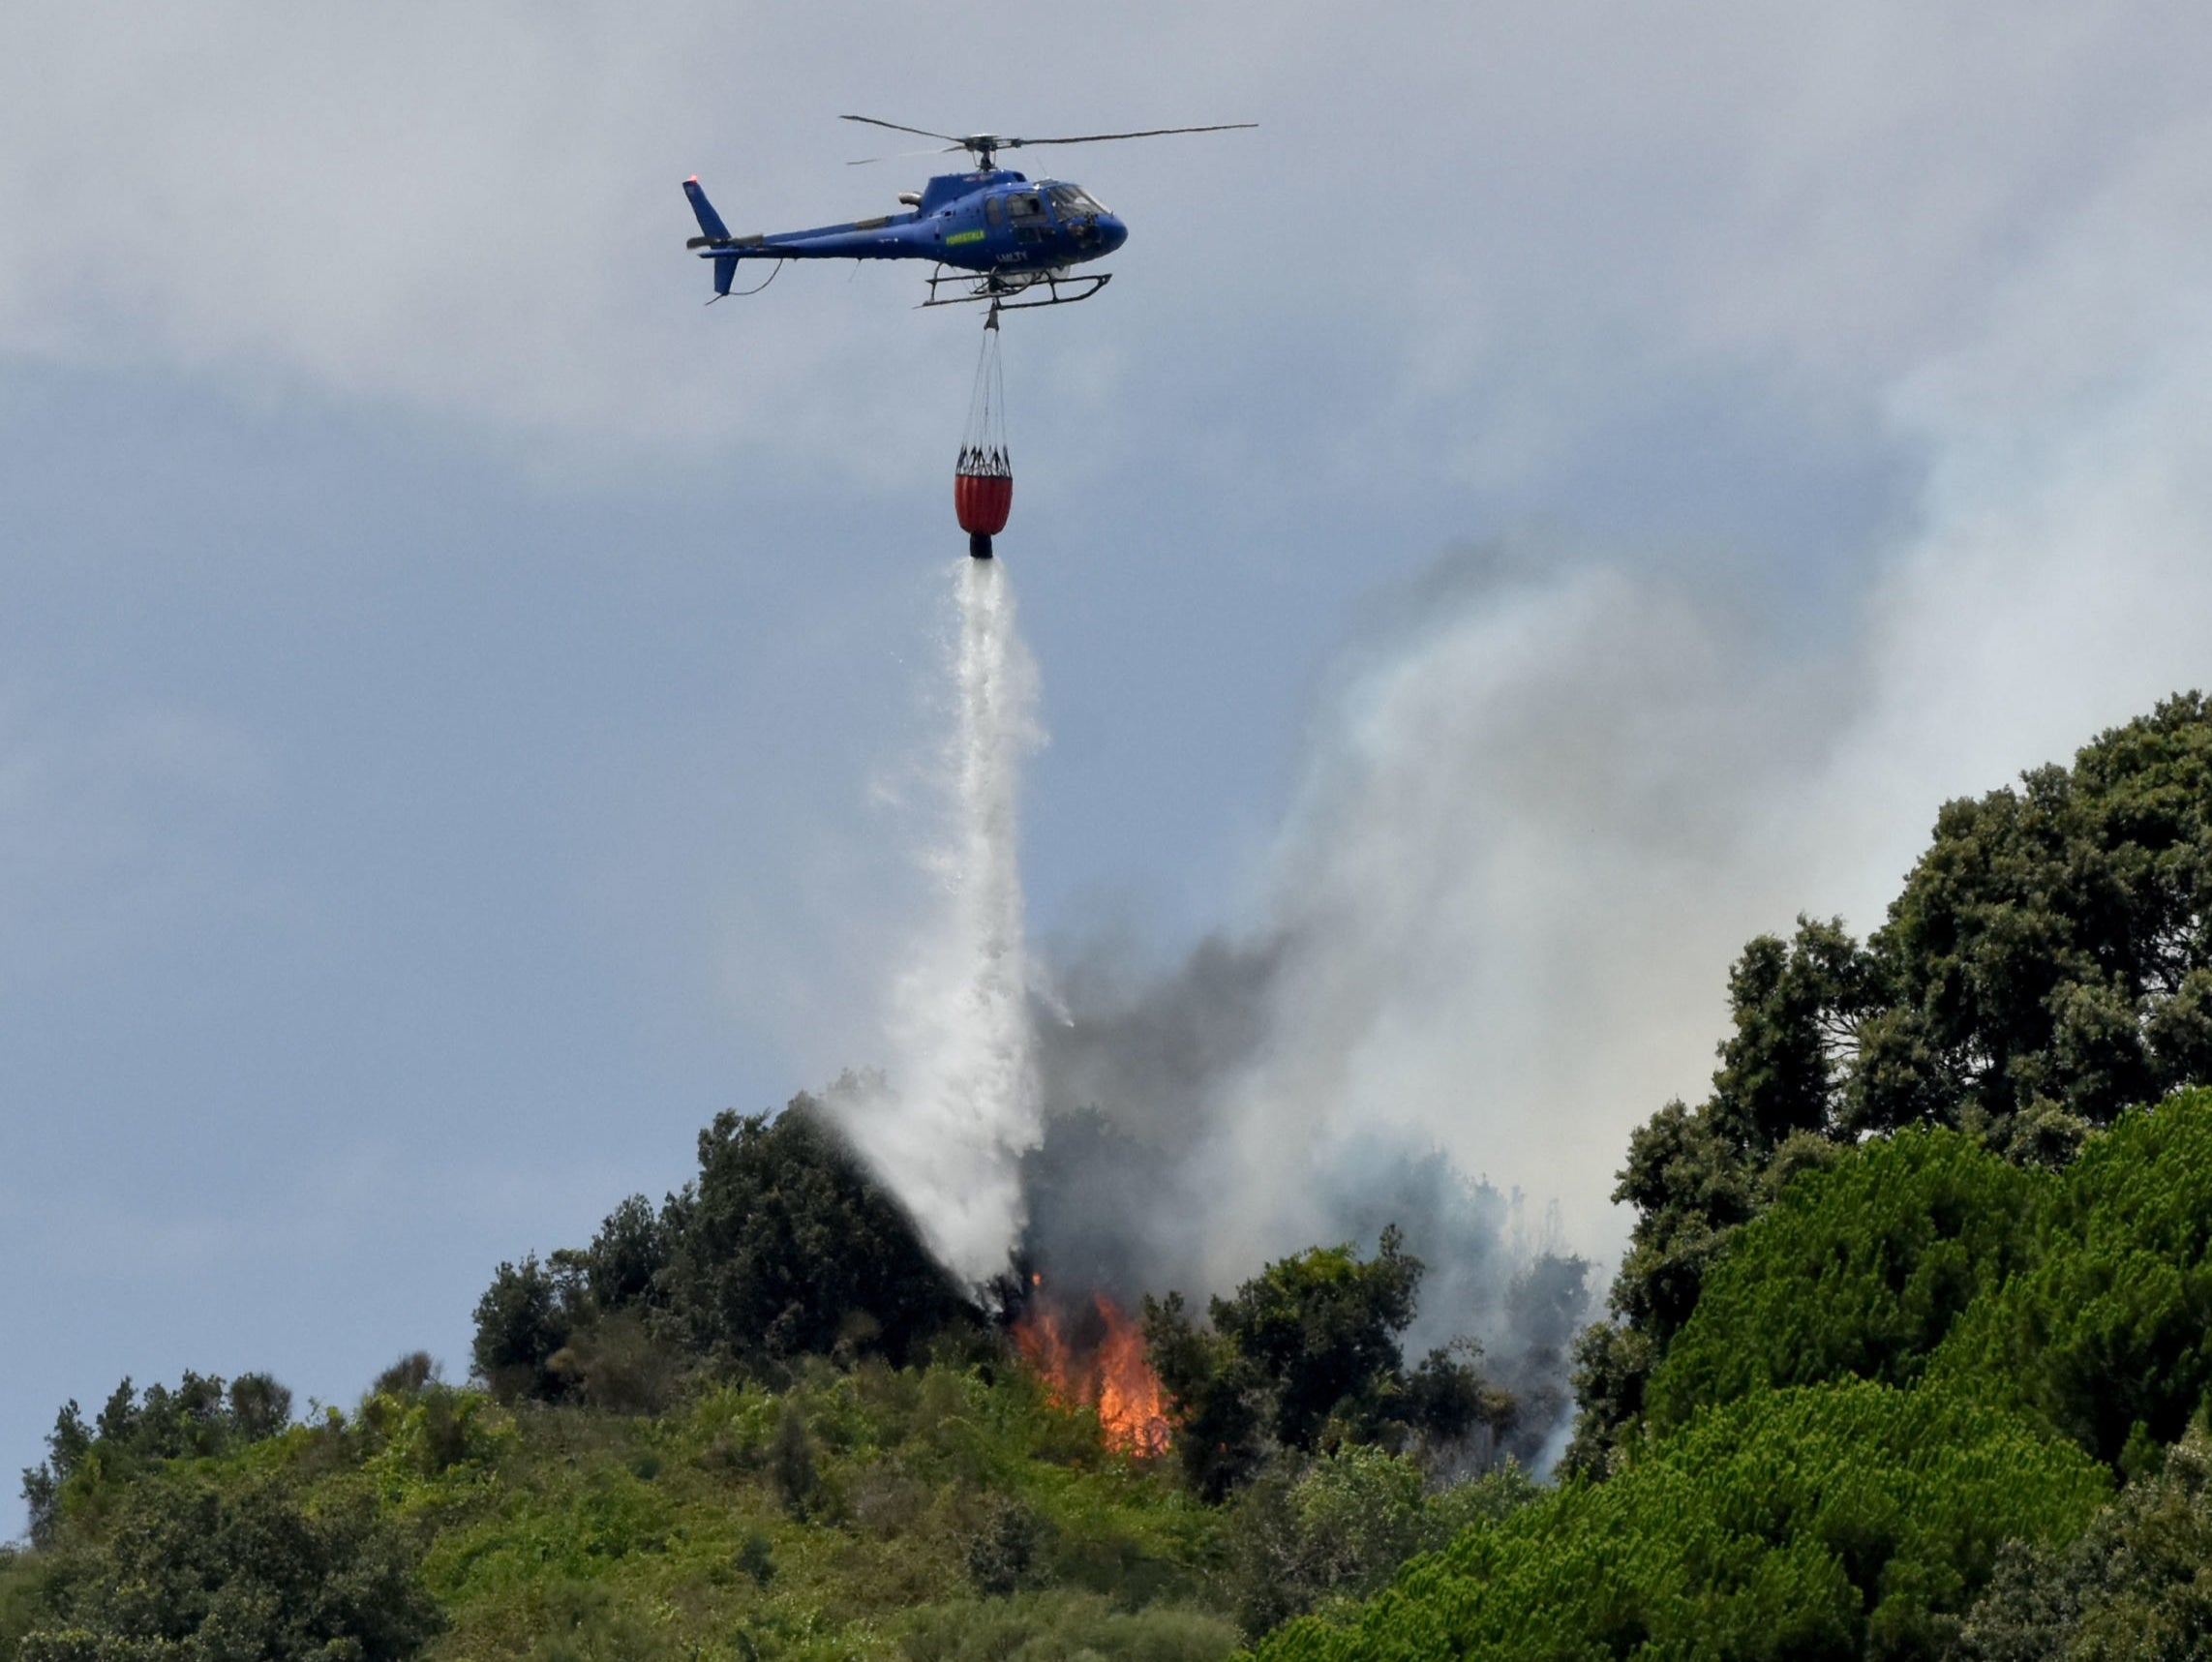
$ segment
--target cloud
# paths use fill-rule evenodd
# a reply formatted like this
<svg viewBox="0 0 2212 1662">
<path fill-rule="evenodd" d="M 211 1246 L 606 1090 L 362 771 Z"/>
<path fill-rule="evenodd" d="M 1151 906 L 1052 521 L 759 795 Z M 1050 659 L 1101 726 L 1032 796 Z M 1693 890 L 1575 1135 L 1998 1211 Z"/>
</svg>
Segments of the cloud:
<svg viewBox="0 0 2212 1662">
<path fill-rule="evenodd" d="M 2057 5 L 1864 6 L 1808 19 L 1731 1 L 1625 15 L 1600 5 L 1403 6 L 1382 16 L 1320 5 L 1033 9 L 1018 43 L 873 7 L 669 4 L 648 14 L 404 4 L 358 15 L 226 0 L 157 17 L 110 0 L 17 19 L 0 77 L 0 211 L 15 229 L 0 264 L 0 350 L 68 362 L 170 365 L 247 385 L 300 384 L 593 455 L 592 439 L 707 454 L 734 442 L 804 466 L 899 478 L 893 459 L 951 419 L 931 399 L 967 348 L 966 328 L 907 314 L 911 273 L 818 269 L 793 275 L 759 304 L 707 313 L 676 181 L 701 170 L 734 224 L 806 225 L 885 205 L 929 160 L 848 171 L 840 164 L 878 146 L 832 117 L 860 105 L 901 121 L 1045 132 L 1175 120 L 1258 119 L 1258 133 L 1033 155 L 1094 182 L 1136 226 L 1106 324 L 1024 331 L 1035 384 L 1066 386 L 1097 446 L 1143 444 L 1147 421 L 1083 390 L 1159 378 L 1288 388 L 1292 363 L 1326 347 L 1386 371 L 1388 382 L 1301 421 L 1299 467 L 1329 457 L 1449 470 L 1509 496 L 1559 483 L 1618 409 L 1685 378 L 1774 377 L 1817 425 L 1941 348 L 2014 257 L 2151 128 L 2194 100 L 2205 30 Z M 1009 76 L 1009 59 L 1083 73 Z"/>
</svg>

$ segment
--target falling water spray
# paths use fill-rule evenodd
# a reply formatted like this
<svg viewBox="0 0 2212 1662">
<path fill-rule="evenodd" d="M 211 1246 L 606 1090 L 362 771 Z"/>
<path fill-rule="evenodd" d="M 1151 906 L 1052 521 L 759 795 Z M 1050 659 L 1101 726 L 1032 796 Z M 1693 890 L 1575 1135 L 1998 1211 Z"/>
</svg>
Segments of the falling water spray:
<svg viewBox="0 0 2212 1662">
<path fill-rule="evenodd" d="M 962 1277 L 977 1283 L 1003 1269 L 1023 1221 L 1017 1161 L 1041 1136 L 1040 1096 L 1028 1042 L 1023 902 L 1017 843 L 1021 763 L 1043 739 L 1036 717 L 1037 669 L 1017 631 L 1013 592 L 998 562 L 961 559 L 952 575 L 958 627 L 949 654 L 954 706 L 952 735 L 941 763 L 946 823 L 924 861 L 933 884 L 933 913 L 893 992 L 892 1034 L 894 1073 L 886 1087 L 845 1106 L 860 1144 L 916 1216 L 940 1256 Z"/>
</svg>

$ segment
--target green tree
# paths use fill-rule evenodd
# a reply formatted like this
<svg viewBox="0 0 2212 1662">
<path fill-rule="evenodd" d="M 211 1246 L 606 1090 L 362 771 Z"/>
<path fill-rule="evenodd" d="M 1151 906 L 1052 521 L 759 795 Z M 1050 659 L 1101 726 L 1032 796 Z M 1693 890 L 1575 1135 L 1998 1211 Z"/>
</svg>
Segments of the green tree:
<svg viewBox="0 0 2212 1662">
<path fill-rule="evenodd" d="M 79 1545 L 59 1567 L 48 1592 L 50 1616 L 19 1643 L 17 1662 L 226 1662 L 248 1656 L 259 1662 L 396 1662 L 415 1654 L 440 1624 L 438 1611 L 416 1577 L 413 1554 L 367 1501 L 308 1512 L 280 1485 L 268 1481 L 227 1492 L 199 1483 L 145 1482 L 127 1491 L 110 1527 L 97 1544 Z"/>
<path fill-rule="evenodd" d="M 230 1381 L 187 1371 L 174 1390 L 158 1382 L 140 1394 L 128 1376 L 121 1381 L 89 1426 L 74 1399 L 61 1409 L 47 1439 L 47 1460 L 22 1473 L 33 1544 L 51 1545 L 71 1496 L 85 1494 L 104 1482 L 122 1482 L 159 1462 L 181 1458 L 207 1458 L 274 1435 L 290 1424 L 292 1399 L 289 1390 L 264 1373 L 247 1373 Z"/>
<path fill-rule="evenodd" d="M 575 1277 L 593 1313 L 605 1315 L 633 1306 L 657 1306 L 664 1301 L 661 1280 L 669 1258 L 669 1231 L 663 1220 L 644 1194 L 634 1194 L 621 1201 L 605 1220 L 590 1246 L 580 1252 L 565 1250 L 555 1254 L 556 1264 Z"/>
<path fill-rule="evenodd" d="M 1039 1561 L 1049 1533 L 1045 1522 L 1034 1509 L 1012 1497 L 1000 1496 L 989 1505 L 975 1527 L 964 1536 L 964 1555 L 969 1578 L 979 1594 L 993 1598 L 1007 1597 L 1041 1579 Z"/>
<path fill-rule="evenodd" d="M 699 1136 L 700 1174 L 655 1212 L 642 1194 L 628 1197 L 607 1217 L 590 1246 L 502 1264 L 476 1307 L 473 1370 L 500 1397 L 582 1402 L 627 1412 L 651 1412 L 669 1404 L 686 1373 L 702 1362 L 771 1369 L 806 1355 L 881 1353 L 902 1363 L 950 1326 L 981 1323 L 981 1314 L 930 1254 L 904 1209 L 871 1174 L 817 1101 L 802 1094 L 775 1118 L 723 1112 Z"/>
<path fill-rule="evenodd" d="M 1967 1307 L 2027 1262 L 2041 1175 L 2022 1171 L 1956 1133 L 1924 1130 L 1867 1144 L 1796 1185 L 1739 1233 L 1648 1386 L 1649 1424 L 1659 1434 L 1687 1423 L 1696 1410 L 1769 1387 L 1860 1376 L 1904 1385 L 1917 1380 Z"/>
<path fill-rule="evenodd" d="M 1615 1198 L 1636 1207 L 1631 1245 L 1608 1297 L 1613 1317 L 1576 1342 L 1578 1422 L 1566 1467 L 1595 1476 L 1613 1468 L 1636 1430 L 1651 1374 L 1688 1320 L 1735 1231 L 1780 1194 L 1796 1172 L 1830 1161 L 1835 1143 L 1919 1125 L 1956 1128 L 2022 1165 L 2065 1165 L 2090 1129 L 2180 1085 L 2212 1080 L 2212 704 L 2189 692 L 2083 747 L 2072 768 L 2046 767 L 1979 800 L 1950 801 L 1883 926 L 1862 948 L 1834 922 L 1800 921 L 1793 939 L 1755 938 L 1729 974 L 1731 1024 L 1708 1100 L 1696 1108 L 1670 1103 L 1634 1135 Z"/>
<path fill-rule="evenodd" d="M 1944 804 L 1932 843 L 1871 942 L 1886 1020 L 1863 1035 L 1848 1116 L 1854 1129 L 1882 1129 L 1927 1119 L 1981 1128 L 2001 1143 L 2047 1104 L 2095 1125 L 2185 1084 L 2206 1082 L 2211 1054 L 2207 974 L 2212 971 L 2212 704 L 2196 692 L 2164 701 L 2152 714 L 2107 732 L 2078 753 L 2073 770 L 2051 766 L 2024 774 L 2021 788 Z"/>
<path fill-rule="evenodd" d="M 440 1366 L 427 1351 L 417 1350 L 403 1355 L 377 1376 L 370 1388 L 372 1396 L 384 1395 L 398 1399 L 414 1398 L 439 1377 Z"/>
<path fill-rule="evenodd" d="M 2088 1143 L 2076 1163 L 2049 1182 L 2038 1214 L 2034 1260 L 1974 1306 L 1938 1352 L 1933 1369 L 2018 1406 L 2111 1464 L 2119 1464 L 2133 1439 L 2170 1444 L 2212 1391 L 2212 1088 L 2181 1093 L 2154 1108 L 2133 1111 Z"/>
<path fill-rule="evenodd" d="M 1399 1419 L 1405 1381 L 1399 1337 L 1414 1316 L 1422 1261 L 1404 1251 L 1402 1234 L 1392 1226 L 1383 1232 L 1374 1258 L 1362 1261 L 1348 1245 L 1315 1249 L 1271 1263 L 1227 1300 L 1214 1300 L 1209 1308 L 1214 1327 L 1244 1357 L 1257 1364 L 1271 1383 L 1269 1430 L 1280 1445 L 1315 1449 L 1329 1433 L 1332 1440 L 1373 1440 L 1387 1420 Z"/>
<path fill-rule="evenodd" d="M 1573 1381 L 1578 1410 L 1575 1435 L 1563 1461 L 1569 1472 L 1600 1477 L 1616 1463 L 1620 1448 L 1641 1414 L 1650 1372 L 1697 1305 L 1707 1275 L 1732 1234 L 1763 1204 L 1765 1185 L 1761 1169 L 1749 1153 L 1704 1110 L 1692 1110 L 1678 1100 L 1631 1134 L 1628 1158 L 1611 1197 L 1637 1208 L 1630 1245 L 1608 1294 L 1613 1320 L 1593 1324 L 1575 1342 Z"/>
<path fill-rule="evenodd" d="M 1615 1310 L 1630 1326 L 1662 1344 L 1686 1321 L 1700 1295 L 1706 1274 L 1728 1235 L 1756 1212 L 1760 1200 L 1757 1169 L 1741 1146 L 1721 1132 L 1710 1115 L 1675 1102 L 1635 1132 L 1613 1198 L 1637 1208 L 1630 1250 L 1617 1277 L 1611 1297 Z"/>
<path fill-rule="evenodd" d="M 1268 1450 L 1264 1401 L 1268 1382 L 1259 1366 L 1240 1353 L 1231 1341 L 1200 1325 L 1191 1314 L 1180 1292 L 1171 1291 L 1161 1299 L 1146 1295 L 1142 1309 L 1148 1359 L 1161 1381 L 1176 1428 L 1174 1449 L 1187 1480 L 1207 1501 L 1218 1501 L 1254 1476 L 1264 1463 Z"/>
<path fill-rule="evenodd" d="M 808 1354 L 875 1349 L 901 1363 L 945 1327 L 979 1317 L 949 1273 L 933 1259 L 905 1210 L 871 1175 L 818 1103 L 803 1094 L 775 1119 L 724 1112 L 699 1137 L 700 1175 L 663 1210 L 668 1261 L 659 1276 L 672 1318 L 696 1353 L 749 1363 L 775 1362 Z"/>
<path fill-rule="evenodd" d="M 1815 922 L 1801 917 L 1792 942 L 1763 935 L 1749 943 L 1730 973 L 1729 995 L 1733 1034 L 1722 1043 L 1705 1118 L 1726 1145 L 1758 1161 L 1797 1133 L 1829 1134 L 1842 1106 L 1842 1079 L 1860 1024 L 1877 1004 L 1876 965 L 1836 921 Z"/>
<path fill-rule="evenodd" d="M 2212 1441 L 2199 1427 L 2167 1454 L 2161 1471 L 2130 1486 L 2073 1542 L 2010 1541 L 1999 1554 L 1990 1585 L 1970 1610 L 1957 1652 L 1962 1662 L 2187 1662 L 2212 1653 Z"/>
<path fill-rule="evenodd" d="M 1374 1258 L 1362 1260 L 1349 1245 L 1312 1249 L 1271 1263 L 1229 1297 L 1210 1300 L 1210 1332 L 1197 1327 L 1178 1293 L 1144 1302 L 1148 1352 L 1172 1406 L 1186 1474 L 1202 1495 L 1217 1499 L 1255 1474 L 1274 1448 L 1308 1451 L 1359 1441 L 1396 1445 L 1412 1435 L 1446 1443 L 1463 1437 L 1479 1423 L 1502 1429 L 1514 1410 L 1510 1396 L 1485 1383 L 1470 1363 L 1448 1347 L 1434 1351 L 1409 1375 L 1399 1339 L 1414 1316 L 1423 1266 L 1394 1226 L 1384 1229 Z"/>
<path fill-rule="evenodd" d="M 1420 1553 L 1439 1550 L 1470 1525 L 1504 1517 L 1541 1493 L 1515 1465 L 1444 1490 L 1432 1492 L 1414 1460 L 1370 1445 L 1348 1444 L 1307 1463 L 1271 1469 L 1234 1498 L 1227 1519 L 1228 1586 L 1246 1634 L 1256 1639 L 1292 1617 L 1318 1609 L 1343 1607 L 1378 1592 L 1405 1561 Z"/>
<path fill-rule="evenodd" d="M 503 1401 L 522 1395 L 556 1401 L 566 1393 L 566 1380 L 552 1361 L 567 1345 L 577 1321 L 561 1281 L 530 1254 L 518 1265 L 502 1262 L 475 1309 L 472 1361 L 475 1374 Z"/>
<path fill-rule="evenodd" d="M 1448 1656 L 1470 1662 L 1522 1662 L 1523 1658 L 1698 1657 L 1719 1662 L 1837 1662 L 1864 1657 L 1936 1659 L 1954 1643 L 2005 1541 L 2062 1542 L 2077 1534 L 2107 1492 L 2106 1474 L 2076 1447 L 2045 1438 L 2017 1418 L 1928 1387 L 1909 1392 L 1860 1381 L 1757 1393 L 1708 1414 L 1601 1484 L 1570 1482 L 1495 1521 L 1475 1523 L 1440 1553 L 1415 1560 L 1348 1625 L 1295 1620 L 1256 1647 L 1259 1662 L 1391 1662 Z"/>
<path fill-rule="evenodd" d="M 770 1469 L 777 1493 L 786 1511 L 795 1518 L 804 1518 L 818 1481 L 812 1443 L 803 1412 L 796 1401 L 787 1401 L 778 1416 L 770 1451 Z"/>
</svg>

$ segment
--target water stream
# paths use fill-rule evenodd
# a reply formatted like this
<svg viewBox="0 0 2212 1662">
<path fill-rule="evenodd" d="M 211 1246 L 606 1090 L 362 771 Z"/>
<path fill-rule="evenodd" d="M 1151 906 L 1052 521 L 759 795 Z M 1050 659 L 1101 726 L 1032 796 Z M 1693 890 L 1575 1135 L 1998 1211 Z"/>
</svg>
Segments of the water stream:
<svg viewBox="0 0 2212 1662">
<path fill-rule="evenodd" d="M 1037 669 L 1018 632 L 1013 591 L 1001 563 L 962 558 L 952 577 L 954 625 L 947 655 L 952 690 L 950 734 L 938 766 L 946 818 L 924 861 L 932 881 L 932 913 L 893 990 L 891 1076 L 886 1090 L 848 1106 L 848 1118 L 864 1152 L 914 1213 L 940 1257 L 963 1277 L 978 1282 L 1003 1269 L 1023 1219 L 1017 1160 L 1040 1139 L 1040 1099 L 1028 1042 L 1023 901 L 1019 861 L 1019 787 L 1023 760 L 1040 742 Z"/>
</svg>

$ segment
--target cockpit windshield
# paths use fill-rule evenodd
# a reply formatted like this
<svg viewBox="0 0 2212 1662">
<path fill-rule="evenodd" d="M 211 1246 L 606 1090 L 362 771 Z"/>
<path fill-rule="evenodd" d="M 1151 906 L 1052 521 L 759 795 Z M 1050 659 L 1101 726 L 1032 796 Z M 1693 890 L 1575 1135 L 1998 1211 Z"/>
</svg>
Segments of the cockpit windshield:
<svg viewBox="0 0 2212 1662">
<path fill-rule="evenodd" d="M 1106 209 L 1079 187 L 1072 184 L 1061 183 L 1049 186 L 1048 191 L 1055 216 L 1062 221 L 1094 218 L 1106 213 Z"/>
</svg>

